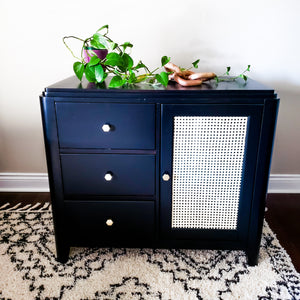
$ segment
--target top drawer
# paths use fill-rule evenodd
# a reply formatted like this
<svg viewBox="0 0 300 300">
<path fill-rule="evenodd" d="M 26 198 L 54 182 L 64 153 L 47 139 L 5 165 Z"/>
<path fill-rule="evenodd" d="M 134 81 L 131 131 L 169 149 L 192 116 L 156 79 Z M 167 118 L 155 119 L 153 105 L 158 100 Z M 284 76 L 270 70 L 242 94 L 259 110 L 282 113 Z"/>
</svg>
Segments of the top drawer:
<svg viewBox="0 0 300 300">
<path fill-rule="evenodd" d="M 58 132 L 59 143 L 61 148 L 99 148 L 122 149 L 155 149 L 155 104 L 132 104 L 98 103 L 84 103 L 56 102 L 56 108 Z"/>
</svg>

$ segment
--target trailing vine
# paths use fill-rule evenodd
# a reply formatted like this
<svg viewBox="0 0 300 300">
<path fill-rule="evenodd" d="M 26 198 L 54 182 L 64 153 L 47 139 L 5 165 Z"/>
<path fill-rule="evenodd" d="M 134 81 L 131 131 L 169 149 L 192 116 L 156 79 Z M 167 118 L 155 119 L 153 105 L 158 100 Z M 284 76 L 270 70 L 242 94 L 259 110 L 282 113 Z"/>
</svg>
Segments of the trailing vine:
<svg viewBox="0 0 300 300">
<path fill-rule="evenodd" d="M 237 78 L 241 78 L 246 82 L 248 80 L 248 76 L 244 74 L 251 71 L 250 70 L 251 65 L 248 65 L 246 69 L 243 72 L 236 76 L 230 76 L 230 72 L 231 68 L 229 65 L 226 69 L 226 72 L 220 77 L 216 76 L 215 79 L 218 82 L 216 83 L 223 81 L 233 81 L 237 79 Z"/>
<path fill-rule="evenodd" d="M 190 71 L 192 67 L 197 68 L 200 61 L 200 58 L 193 62 L 191 67 L 187 69 L 178 67 L 170 62 L 170 57 L 166 56 L 161 57 L 161 66 L 151 71 L 141 60 L 136 64 L 130 55 L 133 44 L 129 42 L 125 42 L 120 45 L 112 40 L 109 36 L 109 26 L 105 25 L 100 28 L 91 36 L 85 39 L 80 38 L 72 35 L 63 37 L 63 42 L 72 55 L 77 60 L 73 64 L 73 70 L 78 79 L 81 81 L 84 74 L 88 81 L 97 84 L 104 82 L 108 75 L 112 76 L 109 85 L 110 88 L 117 88 L 125 85 L 136 84 L 142 82 L 146 82 L 150 84 L 162 84 L 164 87 L 168 85 L 169 79 L 173 79 L 181 84 L 188 86 L 200 84 L 206 80 L 215 79 L 217 83 L 223 81 L 232 81 L 238 78 L 243 78 L 246 82 L 247 78 L 246 73 L 250 71 L 250 64 L 247 69 L 237 76 L 233 77 L 229 74 L 231 67 L 227 67 L 226 71 L 222 76 L 218 76 L 213 73 L 197 73 Z M 67 39 L 76 39 L 82 43 L 80 56 L 76 56 L 72 50 L 66 42 Z M 165 68 L 157 73 L 163 67 Z M 102 55 L 98 54 L 102 51 Z M 208 74 L 211 76 L 205 76 Z"/>
</svg>

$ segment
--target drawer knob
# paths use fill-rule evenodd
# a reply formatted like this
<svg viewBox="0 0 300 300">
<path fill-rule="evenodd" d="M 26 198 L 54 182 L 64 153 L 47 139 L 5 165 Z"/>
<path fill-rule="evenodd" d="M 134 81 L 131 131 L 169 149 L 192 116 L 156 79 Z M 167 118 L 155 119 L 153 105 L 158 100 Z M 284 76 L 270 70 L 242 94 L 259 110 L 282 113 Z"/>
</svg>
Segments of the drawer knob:
<svg viewBox="0 0 300 300">
<path fill-rule="evenodd" d="M 111 125 L 107 124 L 104 124 L 102 127 L 102 131 L 105 132 L 110 132 L 111 130 Z"/>
<path fill-rule="evenodd" d="M 113 221 L 112 219 L 107 219 L 106 222 L 107 227 L 108 226 L 112 226 L 114 222 Z"/>
<path fill-rule="evenodd" d="M 111 181 L 113 178 L 113 174 L 111 172 L 107 172 L 104 177 L 105 180 L 107 181 Z"/>
<path fill-rule="evenodd" d="M 169 181 L 170 179 L 170 175 L 168 173 L 164 173 L 162 176 L 162 179 L 165 181 Z"/>
</svg>

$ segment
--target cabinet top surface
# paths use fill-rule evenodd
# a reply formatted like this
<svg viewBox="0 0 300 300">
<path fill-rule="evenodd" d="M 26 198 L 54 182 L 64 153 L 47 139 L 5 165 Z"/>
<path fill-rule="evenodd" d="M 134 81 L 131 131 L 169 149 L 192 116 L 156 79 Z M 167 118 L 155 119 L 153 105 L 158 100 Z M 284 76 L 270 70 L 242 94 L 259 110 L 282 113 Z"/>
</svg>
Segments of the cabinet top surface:
<svg viewBox="0 0 300 300">
<path fill-rule="evenodd" d="M 49 96 L 77 96 L 84 97 L 99 96 L 103 94 L 110 94 L 110 95 L 122 93 L 122 95 L 126 94 L 135 95 L 133 94 L 145 95 L 149 94 L 157 96 L 159 95 L 163 96 L 184 95 L 193 95 L 199 97 L 206 97 L 214 95 L 230 96 L 231 95 L 240 96 L 244 95 L 251 96 L 256 96 L 273 97 L 275 90 L 249 78 L 247 82 L 239 78 L 234 81 L 226 81 L 217 83 L 213 80 L 206 82 L 199 86 L 191 87 L 183 87 L 174 82 L 169 82 L 168 86 L 166 87 L 160 85 L 154 86 L 147 84 L 140 84 L 123 88 L 108 88 L 109 80 L 100 86 L 87 82 L 85 78 L 81 83 L 75 76 L 73 76 L 49 86 L 45 88 L 44 95 Z"/>
</svg>

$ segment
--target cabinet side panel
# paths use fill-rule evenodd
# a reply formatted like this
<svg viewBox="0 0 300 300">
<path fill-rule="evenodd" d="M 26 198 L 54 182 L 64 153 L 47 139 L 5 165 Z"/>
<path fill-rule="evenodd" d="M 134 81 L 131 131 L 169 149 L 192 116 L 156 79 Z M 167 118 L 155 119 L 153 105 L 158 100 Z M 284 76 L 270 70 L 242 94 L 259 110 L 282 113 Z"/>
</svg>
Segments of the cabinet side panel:
<svg viewBox="0 0 300 300">
<path fill-rule="evenodd" d="M 66 245 L 66 240 L 64 236 L 63 229 L 65 228 L 64 223 L 63 210 L 64 212 L 63 198 L 63 194 L 61 178 L 61 169 L 59 157 L 59 152 L 56 120 L 54 98 L 44 97 L 40 97 L 40 101 L 42 117 L 44 136 L 49 182 L 54 226 L 56 243 L 57 259 L 63 261 L 68 254 L 68 245 Z"/>
<path fill-rule="evenodd" d="M 248 246 L 247 244 L 249 263 L 252 265 L 257 264 L 259 249 L 261 238 L 264 215 L 266 197 L 271 161 L 276 125 L 278 109 L 279 107 L 279 99 L 266 99 L 263 114 L 263 118 L 260 136 L 259 153 L 258 151 L 257 165 L 253 198 L 249 228 Z"/>
</svg>

